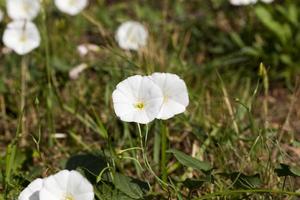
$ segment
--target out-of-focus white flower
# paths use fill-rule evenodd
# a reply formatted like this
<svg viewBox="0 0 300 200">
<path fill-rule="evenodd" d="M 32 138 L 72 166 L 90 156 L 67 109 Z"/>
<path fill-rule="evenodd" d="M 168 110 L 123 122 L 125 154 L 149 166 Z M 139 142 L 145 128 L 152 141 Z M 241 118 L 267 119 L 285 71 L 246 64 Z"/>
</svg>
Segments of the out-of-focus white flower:
<svg viewBox="0 0 300 200">
<path fill-rule="evenodd" d="M 0 11 L 0 23 L 3 19 L 4 17 L 4 13 L 1 9 Z"/>
<path fill-rule="evenodd" d="M 42 190 L 43 183 L 43 179 L 37 178 L 39 179 L 36 179 L 27 186 L 20 194 L 18 198 L 18 200 L 40 200 L 39 195 L 41 188 Z"/>
<path fill-rule="evenodd" d="M 247 5 L 254 4 L 258 1 L 256 0 L 230 0 L 230 2 L 232 5 L 239 6 L 243 6 Z"/>
<path fill-rule="evenodd" d="M 74 80 L 78 78 L 81 73 L 87 68 L 88 68 L 88 65 L 85 63 L 83 63 L 75 67 L 69 71 L 69 77 Z"/>
<path fill-rule="evenodd" d="M 29 53 L 40 45 L 40 35 L 38 30 L 35 24 L 29 21 L 14 21 L 10 23 L 9 23 L 6 28 L 3 35 L 3 43 L 8 47 L 14 50 L 17 54 L 22 55 Z"/>
<path fill-rule="evenodd" d="M 77 50 L 80 56 L 82 57 L 86 56 L 89 52 L 98 52 L 100 51 L 100 47 L 98 45 L 92 44 L 82 44 L 77 46 Z"/>
<path fill-rule="evenodd" d="M 128 78 L 119 83 L 114 91 L 112 95 L 114 108 L 116 115 L 122 120 L 128 122 L 135 122 L 143 124 L 147 124 L 156 118 L 160 110 L 161 106 L 163 102 L 163 96 L 162 92 L 158 86 L 148 77 L 144 77 L 139 75 L 135 75 Z"/>
<path fill-rule="evenodd" d="M 145 46 L 147 42 L 148 35 L 148 31 L 146 29 L 141 23 L 133 21 L 129 21 L 122 23 L 117 29 L 115 37 L 120 47 L 126 50 L 137 50 L 140 48 Z"/>
<path fill-rule="evenodd" d="M 8 15 L 11 19 L 16 20 L 33 20 L 38 14 L 40 10 L 40 0 L 6 0 L 7 10 Z"/>
<path fill-rule="evenodd" d="M 189 98 L 187 88 L 185 82 L 176 75 L 175 74 L 167 73 L 152 73 L 151 78 L 156 85 L 161 89 L 164 97 L 164 100 L 159 113 L 157 117 L 155 118 L 162 119 L 168 119 L 172 117 L 177 114 L 184 112 L 189 103 Z"/>
<path fill-rule="evenodd" d="M 53 134 L 53 137 L 57 139 L 63 139 L 67 137 L 67 134 L 63 133 L 57 133 Z"/>
<path fill-rule="evenodd" d="M 40 200 L 93 200 L 94 196 L 93 187 L 89 181 L 78 172 L 74 171 L 62 170 L 56 174 L 48 177 L 44 179 L 43 187 L 40 191 Z"/>
<path fill-rule="evenodd" d="M 82 45 L 77 46 L 77 50 L 80 56 L 83 57 L 87 55 L 89 51 L 86 45 L 82 44 Z"/>
<path fill-rule="evenodd" d="M 88 0 L 55 0 L 55 4 L 59 10 L 63 12 L 73 16 L 79 14 L 82 10 L 86 8 L 88 4 Z"/>
<path fill-rule="evenodd" d="M 261 0 L 262 2 L 267 3 L 271 3 L 275 0 Z"/>
</svg>

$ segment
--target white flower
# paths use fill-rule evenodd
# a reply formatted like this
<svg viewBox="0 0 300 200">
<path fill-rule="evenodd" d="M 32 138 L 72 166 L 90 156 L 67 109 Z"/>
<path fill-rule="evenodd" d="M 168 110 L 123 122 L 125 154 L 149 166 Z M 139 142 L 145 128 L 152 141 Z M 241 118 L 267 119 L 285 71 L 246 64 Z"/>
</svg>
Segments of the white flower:
<svg viewBox="0 0 300 200">
<path fill-rule="evenodd" d="M 35 18 L 38 14 L 40 10 L 40 0 L 6 0 L 7 6 L 7 12 L 10 18 L 11 18 L 14 20 L 31 20 Z"/>
<path fill-rule="evenodd" d="M 176 75 L 175 74 L 167 73 L 152 73 L 151 78 L 155 84 L 159 86 L 159 87 L 162 91 L 164 98 L 160 111 L 157 117 L 155 118 L 162 119 L 168 119 L 172 117 L 177 114 L 184 112 L 189 103 L 189 100 L 187 88 L 185 82 Z"/>
<path fill-rule="evenodd" d="M 89 54 L 87 53 L 94 52 L 98 52 L 100 51 L 100 47 L 99 46 L 94 44 L 89 44 L 90 43 L 86 44 L 81 44 L 77 46 L 77 51 L 81 57 L 83 57 L 87 55 Z"/>
<path fill-rule="evenodd" d="M 141 23 L 133 21 L 128 21 L 123 23 L 122 23 L 117 30 L 115 37 L 120 47 L 126 50 L 137 50 L 140 48 L 145 46 L 147 42 L 148 35 L 148 31 L 146 29 Z"/>
<path fill-rule="evenodd" d="M 88 0 L 55 0 L 55 4 L 58 9 L 63 12 L 73 16 L 79 14 L 83 9 L 87 7 L 88 3 Z"/>
<path fill-rule="evenodd" d="M 18 200 L 39 200 L 39 193 L 42 188 L 43 184 L 43 179 L 37 178 L 39 179 L 36 179 L 27 186 L 20 194 L 18 198 Z"/>
<path fill-rule="evenodd" d="M 0 10 L 0 22 L 3 20 L 4 16 L 4 14 L 2 10 Z"/>
<path fill-rule="evenodd" d="M 271 3 L 275 0 L 261 0 L 262 2 L 267 3 Z"/>
<path fill-rule="evenodd" d="M 230 0 L 230 2 L 232 5 L 239 6 L 243 6 L 247 5 L 254 4 L 258 1 L 256 0 Z"/>
<path fill-rule="evenodd" d="M 160 110 L 163 100 L 163 96 L 161 91 L 159 87 L 148 77 L 144 77 L 139 75 L 135 75 L 128 78 L 119 83 L 114 91 L 112 95 L 115 113 L 122 120 L 128 122 L 135 122 L 143 124 L 147 124 L 156 118 Z"/>
<path fill-rule="evenodd" d="M 38 30 L 34 23 L 33 23 L 29 21 L 14 21 L 10 23 L 9 23 L 6 28 L 3 35 L 3 43 L 8 47 L 14 50 L 17 54 L 22 55 L 29 53 L 31 51 L 36 48 L 40 45 L 40 35 Z"/>
<path fill-rule="evenodd" d="M 91 184 L 87 179 L 82 176 L 79 172 L 75 171 L 62 170 L 56 174 L 48 177 L 44 179 L 44 182 L 43 187 L 40 191 L 40 200 L 93 200 L 94 198 L 93 186 Z"/>
</svg>

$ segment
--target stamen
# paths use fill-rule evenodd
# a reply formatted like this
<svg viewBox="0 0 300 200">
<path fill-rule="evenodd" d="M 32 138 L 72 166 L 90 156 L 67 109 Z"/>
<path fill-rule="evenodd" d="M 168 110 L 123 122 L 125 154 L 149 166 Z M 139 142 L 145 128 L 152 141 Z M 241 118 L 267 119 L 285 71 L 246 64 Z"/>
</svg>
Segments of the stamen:
<svg viewBox="0 0 300 200">
<path fill-rule="evenodd" d="M 26 42 L 27 40 L 27 36 L 24 34 L 22 34 L 20 38 L 20 42 Z"/>
<path fill-rule="evenodd" d="M 135 108 L 140 110 L 144 109 L 145 106 L 143 102 L 138 102 L 135 104 L 134 105 Z"/>
<path fill-rule="evenodd" d="M 71 195 L 66 195 L 63 200 L 74 200 L 73 196 Z"/>
</svg>

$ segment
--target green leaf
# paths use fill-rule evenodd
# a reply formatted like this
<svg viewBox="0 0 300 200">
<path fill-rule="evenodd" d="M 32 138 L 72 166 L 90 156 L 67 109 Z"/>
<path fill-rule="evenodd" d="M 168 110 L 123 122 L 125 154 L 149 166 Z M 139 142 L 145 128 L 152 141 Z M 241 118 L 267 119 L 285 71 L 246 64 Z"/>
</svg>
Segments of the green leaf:
<svg viewBox="0 0 300 200">
<path fill-rule="evenodd" d="M 260 178 L 259 174 L 251 175 L 249 176 L 239 172 L 235 172 L 231 173 L 224 173 L 220 175 L 222 175 L 230 178 L 233 183 L 233 184 L 235 188 L 246 189 L 250 189 L 259 188 L 262 184 L 262 182 Z"/>
<path fill-rule="evenodd" d="M 171 149 L 166 152 L 168 153 L 172 153 L 181 164 L 185 166 L 190 167 L 199 171 L 204 171 L 206 172 L 211 170 L 212 169 L 212 165 L 211 167 L 210 163 L 203 161 L 201 161 L 186 154 L 180 151 L 173 149 Z"/>
<path fill-rule="evenodd" d="M 147 186 L 147 184 L 141 181 L 136 180 L 118 173 L 116 173 L 114 179 L 115 186 L 116 188 L 130 197 L 134 199 L 139 199 L 143 197 L 145 192 L 149 190 L 149 189 Z"/>
<path fill-rule="evenodd" d="M 133 200 L 136 198 L 132 198 L 125 194 L 119 190 L 113 187 L 113 185 L 104 183 L 103 183 L 97 188 L 99 189 L 95 190 L 95 195 L 99 198 L 97 199 L 106 200 Z"/>
<path fill-rule="evenodd" d="M 300 177 L 300 168 L 298 167 L 294 167 L 281 163 L 279 167 L 275 169 L 275 171 L 277 174 L 277 175 L 281 177 L 282 176 L 287 176 Z"/>
<path fill-rule="evenodd" d="M 192 179 L 188 178 L 186 179 L 182 182 L 184 186 L 191 190 L 193 190 L 201 187 L 204 183 L 209 182 L 207 183 L 212 183 L 213 181 L 213 176 L 211 175 L 209 175 L 203 178 L 197 179 Z"/>
<path fill-rule="evenodd" d="M 290 27 L 286 24 L 281 24 L 274 20 L 272 15 L 271 14 L 265 7 L 261 6 L 257 6 L 255 10 L 256 14 L 258 18 L 262 23 L 262 24 L 275 34 L 284 45 L 291 36 L 292 35 Z"/>
</svg>

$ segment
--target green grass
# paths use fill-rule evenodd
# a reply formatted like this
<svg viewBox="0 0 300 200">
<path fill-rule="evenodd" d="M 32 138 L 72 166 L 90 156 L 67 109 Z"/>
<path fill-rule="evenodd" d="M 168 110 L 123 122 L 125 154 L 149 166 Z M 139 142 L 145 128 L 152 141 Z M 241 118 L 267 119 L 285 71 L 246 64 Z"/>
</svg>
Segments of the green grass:
<svg viewBox="0 0 300 200">
<path fill-rule="evenodd" d="M 300 20 L 293 8 L 299 8 L 298 2 L 287 1 L 269 5 L 259 5 L 241 8 L 234 8 L 224 1 L 212 0 L 208 1 L 104 1 L 98 0 L 92 2 L 88 9 L 76 17 L 70 17 L 59 12 L 50 1 L 45 1 L 44 10 L 36 20 L 43 39 L 40 48 L 23 58 L 12 53 L 6 54 L 1 53 L 0 72 L 0 199 L 16 199 L 19 193 L 34 178 L 47 176 L 65 168 L 81 170 L 93 184 L 97 199 L 267 199 L 297 199 L 300 195 L 300 184 L 298 166 L 300 166 L 299 108 L 298 47 L 294 43 L 299 33 Z M 123 123 L 114 114 L 111 97 L 112 92 L 118 83 L 129 76 L 137 74 L 147 75 L 155 71 L 177 73 L 186 83 L 189 91 L 190 103 L 186 112 L 166 121 L 157 120 L 140 129 L 135 123 Z M 114 40 L 114 32 L 119 24 L 128 19 L 140 20 L 149 28 L 150 36 L 147 48 L 141 52 L 126 52 L 118 48 Z M 85 57 L 79 57 L 75 47 L 83 43 L 93 43 L 100 47 L 100 51 L 90 53 Z M 67 77 L 70 69 L 82 63 L 87 63 L 88 67 L 75 81 Z M 292 35 L 285 36 L 270 27 L 269 23 L 289 24 Z M 262 7 L 274 16 L 274 22 L 260 20 L 255 13 Z M 26 85 L 24 110 L 20 109 L 24 80 Z M 64 133 L 67 137 L 63 139 L 52 138 L 55 133 Z M 22 63 L 28 69 L 22 81 Z M 7 17 L 1 26 L 1 33 L 9 20 Z M 277 13 L 291 13 L 279 19 Z M 178 155 L 169 149 L 175 149 L 185 153 Z M 146 145 L 144 140 L 146 131 L 148 136 Z M 199 163 L 188 157 L 193 156 Z M 207 165 L 213 166 L 208 170 Z"/>
</svg>

